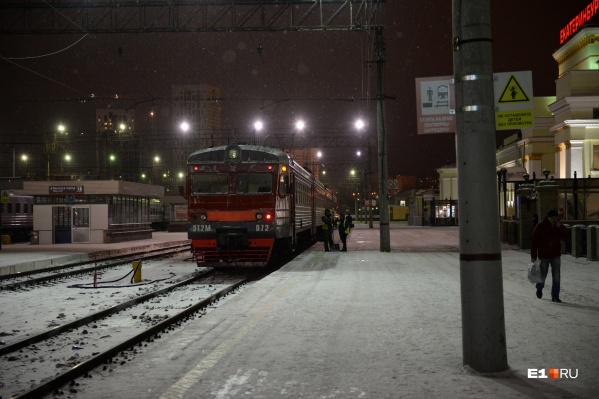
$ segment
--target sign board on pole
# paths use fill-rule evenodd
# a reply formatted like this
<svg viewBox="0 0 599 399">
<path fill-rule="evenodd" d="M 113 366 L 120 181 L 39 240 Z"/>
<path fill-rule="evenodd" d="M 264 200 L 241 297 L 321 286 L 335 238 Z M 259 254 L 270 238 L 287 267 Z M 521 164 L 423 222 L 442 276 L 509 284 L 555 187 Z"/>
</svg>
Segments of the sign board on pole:
<svg viewBox="0 0 599 399">
<path fill-rule="evenodd" d="M 453 133 L 456 131 L 455 109 L 455 96 L 453 92 L 452 76 L 443 76 L 439 77 L 416 78 L 417 123 L 418 129 L 418 134 L 447 133 Z"/>
<path fill-rule="evenodd" d="M 495 116 L 496 130 L 505 130 L 529 128 L 534 127 L 534 114 L 532 80 L 532 71 L 520 71 L 518 72 L 495 73 L 493 76 L 495 103 Z"/>
<path fill-rule="evenodd" d="M 9 190 L 1 190 L 1 199 L 0 203 L 4 204 L 5 203 L 9 203 Z"/>
<path fill-rule="evenodd" d="M 529 128 L 534 127 L 532 76 L 531 71 L 493 73 L 496 130 L 507 130 Z M 440 77 L 416 78 L 417 122 L 418 134 L 445 133 L 452 133 L 456 132 L 455 95 L 452 76 L 442 76 Z"/>
</svg>

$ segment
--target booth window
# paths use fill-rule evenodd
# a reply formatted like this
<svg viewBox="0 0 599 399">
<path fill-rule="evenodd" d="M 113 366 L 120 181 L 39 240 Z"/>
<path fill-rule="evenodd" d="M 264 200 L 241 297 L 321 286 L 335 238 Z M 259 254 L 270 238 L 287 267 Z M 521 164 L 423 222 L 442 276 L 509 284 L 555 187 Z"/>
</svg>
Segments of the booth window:
<svg viewBox="0 0 599 399">
<path fill-rule="evenodd" d="M 594 171 L 598 171 L 599 169 L 599 145 L 593 145 L 593 165 L 592 167 Z"/>
</svg>

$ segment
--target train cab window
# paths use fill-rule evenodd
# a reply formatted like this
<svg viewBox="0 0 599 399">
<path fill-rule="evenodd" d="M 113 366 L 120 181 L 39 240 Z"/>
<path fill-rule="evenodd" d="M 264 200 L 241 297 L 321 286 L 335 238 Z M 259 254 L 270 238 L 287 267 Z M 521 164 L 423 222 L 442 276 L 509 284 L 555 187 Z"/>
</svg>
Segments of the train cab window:
<svg viewBox="0 0 599 399">
<path fill-rule="evenodd" d="M 251 174 L 238 174 L 235 179 L 235 189 L 236 193 L 241 194 L 270 193 L 272 193 L 272 181 L 273 179 L 272 174 L 262 173 L 255 173 Z"/>
<path fill-rule="evenodd" d="M 192 192 L 195 194 L 205 194 L 228 193 L 228 174 L 193 174 L 192 177 Z"/>
</svg>

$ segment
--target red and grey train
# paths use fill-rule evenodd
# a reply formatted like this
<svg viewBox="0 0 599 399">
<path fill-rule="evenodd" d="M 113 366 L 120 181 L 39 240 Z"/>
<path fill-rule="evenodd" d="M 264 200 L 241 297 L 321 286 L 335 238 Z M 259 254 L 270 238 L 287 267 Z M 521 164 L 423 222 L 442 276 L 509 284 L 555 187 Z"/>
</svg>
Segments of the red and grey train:
<svg viewBox="0 0 599 399">
<path fill-rule="evenodd" d="M 293 251 L 300 244 L 314 241 L 322 228 L 322 216 L 326 208 L 335 209 L 335 195 L 308 171 L 295 162 L 291 156 L 280 149 L 251 145 L 230 145 L 199 150 L 189 155 L 187 182 L 189 230 L 188 236 L 192 241 L 192 250 L 198 266 L 225 267 L 253 267 L 266 266 L 275 251 Z"/>
</svg>

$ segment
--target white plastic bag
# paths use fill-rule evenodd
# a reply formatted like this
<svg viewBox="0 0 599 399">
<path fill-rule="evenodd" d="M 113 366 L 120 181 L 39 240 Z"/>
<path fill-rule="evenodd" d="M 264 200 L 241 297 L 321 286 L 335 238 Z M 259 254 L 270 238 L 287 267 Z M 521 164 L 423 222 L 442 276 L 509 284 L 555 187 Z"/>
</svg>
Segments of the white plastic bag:
<svg viewBox="0 0 599 399">
<path fill-rule="evenodd" d="M 539 258 L 535 262 L 531 262 L 528 267 L 528 279 L 531 283 L 535 284 L 538 283 L 542 283 L 541 269 L 540 266 L 541 262 Z"/>
</svg>

